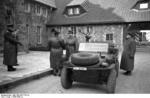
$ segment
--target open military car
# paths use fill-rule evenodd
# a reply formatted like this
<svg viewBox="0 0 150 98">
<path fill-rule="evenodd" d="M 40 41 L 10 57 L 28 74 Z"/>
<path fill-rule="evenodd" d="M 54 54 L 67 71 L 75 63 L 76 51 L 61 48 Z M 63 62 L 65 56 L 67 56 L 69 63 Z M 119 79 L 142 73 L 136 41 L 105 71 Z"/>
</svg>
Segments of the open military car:
<svg viewBox="0 0 150 98">
<path fill-rule="evenodd" d="M 61 74 L 61 84 L 63 88 L 68 89 L 72 86 L 73 82 L 77 82 L 95 84 L 105 84 L 108 93 L 115 93 L 116 81 L 118 74 L 119 67 L 118 58 L 118 48 L 117 50 L 114 46 L 107 44 L 109 43 L 80 43 L 79 48 L 79 52 L 77 53 L 72 54 L 69 60 L 69 61 L 64 62 L 63 67 Z"/>
</svg>

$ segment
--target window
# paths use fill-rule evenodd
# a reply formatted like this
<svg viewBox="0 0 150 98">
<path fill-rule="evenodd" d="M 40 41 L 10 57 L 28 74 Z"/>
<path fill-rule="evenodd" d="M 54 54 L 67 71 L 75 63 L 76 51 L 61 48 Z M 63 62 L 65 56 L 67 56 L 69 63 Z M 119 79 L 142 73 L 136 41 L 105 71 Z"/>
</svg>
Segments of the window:
<svg viewBox="0 0 150 98">
<path fill-rule="evenodd" d="M 42 43 L 42 38 L 41 27 L 39 26 L 37 26 L 37 43 L 40 44 Z"/>
<path fill-rule="evenodd" d="M 49 9 L 47 9 L 47 15 L 48 13 L 49 17 L 52 12 L 51 8 Z"/>
<path fill-rule="evenodd" d="M 68 11 L 68 15 L 79 15 L 80 13 L 80 9 L 78 8 L 69 8 Z"/>
<path fill-rule="evenodd" d="M 74 10 L 74 14 L 80 14 L 80 9 L 79 8 L 75 8 Z"/>
<path fill-rule="evenodd" d="M 43 8 L 43 16 L 47 17 L 47 9 L 45 8 Z"/>
<path fill-rule="evenodd" d="M 140 5 L 140 9 L 147 9 L 148 7 L 148 3 L 141 3 Z"/>
<path fill-rule="evenodd" d="M 137 2 L 132 8 L 133 11 L 139 12 L 142 11 L 140 12 L 145 11 L 149 11 L 150 9 L 150 4 L 149 0 L 141 0 Z"/>
<path fill-rule="evenodd" d="M 28 42 L 28 46 L 30 42 L 30 28 L 28 24 L 26 25 L 27 31 L 27 35 L 28 39 L 27 37 Z"/>
<path fill-rule="evenodd" d="M 90 32 L 91 33 L 93 29 L 92 26 L 88 26 L 87 28 L 87 32 Z"/>
<path fill-rule="evenodd" d="M 41 13 L 41 8 L 38 4 L 37 6 L 37 14 L 40 15 Z"/>
<path fill-rule="evenodd" d="M 106 41 L 112 41 L 113 39 L 113 34 L 106 34 Z"/>
<path fill-rule="evenodd" d="M 69 7 L 64 11 L 64 15 L 65 14 L 68 16 L 78 16 L 86 12 L 82 7 L 76 6 L 77 7 L 72 6 L 74 7 Z"/>
<path fill-rule="evenodd" d="M 68 15 L 73 15 L 73 8 L 69 8 L 71 9 L 68 9 Z"/>
<path fill-rule="evenodd" d="M 36 13 L 36 5 L 34 4 L 32 4 L 31 8 L 32 6 L 32 11 L 35 15 Z"/>
<path fill-rule="evenodd" d="M 25 3 L 24 6 L 25 12 L 30 12 L 30 4 L 29 3 Z"/>
</svg>

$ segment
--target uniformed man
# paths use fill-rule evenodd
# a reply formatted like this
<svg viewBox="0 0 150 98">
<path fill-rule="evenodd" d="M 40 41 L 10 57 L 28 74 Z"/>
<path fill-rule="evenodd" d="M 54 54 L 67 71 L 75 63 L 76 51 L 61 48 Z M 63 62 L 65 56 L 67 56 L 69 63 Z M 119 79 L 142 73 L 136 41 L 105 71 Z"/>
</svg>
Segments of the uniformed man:
<svg viewBox="0 0 150 98">
<path fill-rule="evenodd" d="M 134 68 L 134 58 L 136 50 L 136 43 L 134 39 L 135 35 L 135 34 L 131 32 L 127 34 L 126 39 L 124 46 L 124 49 L 122 55 L 120 67 L 121 69 L 127 71 L 123 74 L 127 75 L 131 75 L 132 72 Z"/>
<path fill-rule="evenodd" d="M 18 43 L 20 45 L 22 45 L 17 39 L 15 35 L 20 31 L 18 30 L 14 30 L 14 28 L 13 24 L 8 24 L 7 26 L 7 30 L 4 35 L 4 54 L 3 65 L 4 63 L 7 67 L 9 72 L 10 71 L 14 71 L 17 69 L 12 66 L 15 66 L 17 65 L 17 47 Z"/>
</svg>

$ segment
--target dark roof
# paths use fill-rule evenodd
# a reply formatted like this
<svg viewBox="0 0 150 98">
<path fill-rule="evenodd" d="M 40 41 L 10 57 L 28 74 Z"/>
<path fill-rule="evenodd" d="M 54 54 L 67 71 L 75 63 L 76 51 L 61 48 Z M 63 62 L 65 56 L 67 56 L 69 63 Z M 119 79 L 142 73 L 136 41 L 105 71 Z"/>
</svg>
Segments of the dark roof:
<svg viewBox="0 0 150 98">
<path fill-rule="evenodd" d="M 71 5 L 76 2 L 74 0 L 55 0 L 55 1 L 57 8 L 56 13 L 55 11 L 54 16 L 52 19 L 48 24 L 49 25 L 61 25 L 78 24 L 91 24 L 108 23 L 120 23 L 137 22 L 141 22 L 150 21 L 150 11 L 145 11 L 139 12 L 133 11 L 131 8 L 139 1 L 137 0 L 88 0 L 88 5 L 86 8 L 87 12 L 84 14 L 79 16 L 71 17 L 65 16 L 63 13 L 66 7 L 66 6 Z M 83 2 L 79 2 L 80 0 L 76 0 L 79 1 L 75 3 L 77 3 L 79 4 Z M 81 0 L 82 1 L 84 0 Z"/>
<path fill-rule="evenodd" d="M 56 8 L 55 1 L 56 0 L 34 0 L 36 1 L 46 5 L 50 6 L 54 8 Z"/>
</svg>

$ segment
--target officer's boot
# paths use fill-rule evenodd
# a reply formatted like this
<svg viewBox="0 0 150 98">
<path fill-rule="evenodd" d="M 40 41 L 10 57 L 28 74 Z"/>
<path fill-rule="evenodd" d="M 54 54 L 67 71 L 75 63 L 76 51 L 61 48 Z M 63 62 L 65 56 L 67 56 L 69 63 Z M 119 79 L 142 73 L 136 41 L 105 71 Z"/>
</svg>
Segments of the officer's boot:
<svg viewBox="0 0 150 98">
<path fill-rule="evenodd" d="M 13 68 L 13 66 L 7 66 L 9 72 L 10 71 L 16 71 L 16 68 Z"/>
</svg>

